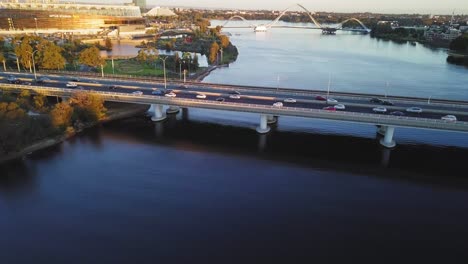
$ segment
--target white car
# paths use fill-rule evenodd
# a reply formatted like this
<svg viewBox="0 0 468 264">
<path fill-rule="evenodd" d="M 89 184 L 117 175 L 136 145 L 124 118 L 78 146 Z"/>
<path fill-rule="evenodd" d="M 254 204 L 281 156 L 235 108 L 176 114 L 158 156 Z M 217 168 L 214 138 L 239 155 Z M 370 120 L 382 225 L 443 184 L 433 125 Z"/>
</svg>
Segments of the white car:
<svg viewBox="0 0 468 264">
<path fill-rule="evenodd" d="M 174 92 L 171 92 L 164 95 L 167 97 L 176 97 L 177 96 Z"/>
<path fill-rule="evenodd" d="M 283 100 L 285 101 L 283 102 L 288 103 L 296 103 L 296 100 L 292 98 L 288 98 Z"/>
<path fill-rule="evenodd" d="M 346 106 L 345 108 L 345 105 L 341 104 L 337 104 L 333 106 L 335 107 L 334 108 L 338 110 L 345 110 Z"/>
<path fill-rule="evenodd" d="M 78 86 L 77 83 L 73 82 L 68 82 L 66 85 L 66 87 L 77 87 Z"/>
<path fill-rule="evenodd" d="M 421 108 L 417 107 L 409 107 L 411 108 L 407 108 L 406 111 L 412 113 L 422 113 L 423 111 Z"/>
<path fill-rule="evenodd" d="M 241 98 L 240 95 L 235 94 L 231 94 L 229 97 L 229 98 L 234 99 L 240 99 Z"/>
<path fill-rule="evenodd" d="M 327 103 L 337 103 L 339 102 L 335 99 L 331 98 L 327 98 Z"/>
<path fill-rule="evenodd" d="M 141 91 L 135 91 L 131 93 L 134 95 L 143 95 L 143 92 Z"/>
<path fill-rule="evenodd" d="M 444 115 L 441 119 L 445 121 L 454 122 L 458 121 L 457 120 L 456 116 L 452 115 L 446 115 L 445 117 Z"/>
<path fill-rule="evenodd" d="M 277 102 L 272 105 L 275 107 L 283 107 L 283 103 L 281 102 Z"/>
<path fill-rule="evenodd" d="M 384 107 L 380 106 L 381 107 L 376 107 L 372 109 L 374 112 L 379 113 L 386 113 L 387 111 L 388 110 Z"/>
<path fill-rule="evenodd" d="M 206 99 L 206 95 L 204 94 L 198 94 L 197 93 L 196 98 L 201 99 Z"/>
</svg>

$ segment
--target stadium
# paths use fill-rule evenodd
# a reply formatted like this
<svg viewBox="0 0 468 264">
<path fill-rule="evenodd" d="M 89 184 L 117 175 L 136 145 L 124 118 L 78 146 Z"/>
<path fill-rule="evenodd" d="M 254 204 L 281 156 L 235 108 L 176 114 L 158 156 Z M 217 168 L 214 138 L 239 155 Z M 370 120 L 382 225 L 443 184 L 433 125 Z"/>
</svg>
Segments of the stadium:
<svg viewBox="0 0 468 264">
<path fill-rule="evenodd" d="M 44 1 L 30 0 L 21 1 L 19 0 L 9 0 L 11 1 L 0 0 L 0 29 L 11 31 L 53 29 L 61 30 L 96 29 L 117 29 L 120 27 L 130 27 L 135 29 L 142 28 L 144 29 L 145 21 L 141 14 L 140 7 L 132 4 L 120 5 L 112 5 L 81 3 L 62 3 L 56 0 L 42 0 Z"/>
</svg>

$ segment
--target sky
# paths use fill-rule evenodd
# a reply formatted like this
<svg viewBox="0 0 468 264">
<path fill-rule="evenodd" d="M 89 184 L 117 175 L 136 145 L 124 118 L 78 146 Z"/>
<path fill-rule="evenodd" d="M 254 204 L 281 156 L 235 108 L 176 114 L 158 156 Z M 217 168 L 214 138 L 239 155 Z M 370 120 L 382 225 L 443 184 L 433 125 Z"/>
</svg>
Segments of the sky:
<svg viewBox="0 0 468 264">
<path fill-rule="evenodd" d="M 147 0 L 148 6 L 171 6 L 211 8 L 253 9 L 267 9 L 282 10 L 296 3 L 300 3 L 312 12 L 320 11 L 337 12 L 363 12 L 386 13 L 414 13 L 437 14 L 451 14 L 454 10 L 456 14 L 468 14 L 468 0 L 228 0 Z M 114 3 L 130 2 L 132 0 L 101 0 L 101 2 Z M 94 2 L 91 0 L 81 0 L 86 1 Z"/>
</svg>

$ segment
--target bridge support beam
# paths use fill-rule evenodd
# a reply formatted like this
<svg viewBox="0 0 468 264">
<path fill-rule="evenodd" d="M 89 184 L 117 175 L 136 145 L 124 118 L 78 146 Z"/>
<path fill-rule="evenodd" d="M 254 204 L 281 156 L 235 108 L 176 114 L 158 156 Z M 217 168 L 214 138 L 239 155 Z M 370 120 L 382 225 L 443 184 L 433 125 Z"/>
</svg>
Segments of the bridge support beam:
<svg viewBox="0 0 468 264">
<path fill-rule="evenodd" d="M 166 111 L 167 114 L 175 114 L 179 113 L 180 109 L 178 106 L 169 106 L 169 107 Z"/>
<path fill-rule="evenodd" d="M 273 124 L 277 123 L 277 117 L 272 115 L 267 115 L 267 124 Z"/>
<path fill-rule="evenodd" d="M 386 126 L 378 125 L 377 126 L 377 133 L 382 136 L 386 136 L 385 135 L 387 128 Z"/>
<path fill-rule="evenodd" d="M 395 132 L 395 127 L 391 126 L 386 126 L 386 130 L 385 133 L 384 138 L 380 140 L 380 144 L 385 147 L 388 148 L 393 148 L 396 146 L 396 142 L 393 140 L 394 130 Z"/>
<path fill-rule="evenodd" d="M 256 131 L 261 134 L 264 134 L 269 132 L 270 131 L 270 127 L 268 127 L 267 120 L 268 118 L 266 114 L 261 114 L 260 119 L 260 124 L 257 128 Z"/>
<path fill-rule="evenodd" d="M 154 110 L 154 113 L 152 118 L 151 118 L 153 122 L 158 122 L 162 121 L 166 119 L 166 114 L 163 110 L 163 106 L 159 104 L 152 104 L 151 108 L 155 109 Z"/>
</svg>

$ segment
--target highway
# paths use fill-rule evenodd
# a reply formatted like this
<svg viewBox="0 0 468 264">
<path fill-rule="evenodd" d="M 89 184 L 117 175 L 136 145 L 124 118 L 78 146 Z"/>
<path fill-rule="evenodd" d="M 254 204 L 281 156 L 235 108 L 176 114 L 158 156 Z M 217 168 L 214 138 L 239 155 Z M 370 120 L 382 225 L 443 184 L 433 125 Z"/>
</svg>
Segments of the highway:
<svg viewBox="0 0 468 264">
<path fill-rule="evenodd" d="M 183 98 L 210 101 L 214 101 L 219 98 L 224 98 L 225 103 L 243 103 L 270 106 L 277 102 L 283 102 L 284 107 L 289 107 L 311 109 L 322 109 L 327 106 L 332 106 L 337 103 L 328 103 L 324 101 L 316 100 L 317 96 L 327 97 L 326 91 L 287 89 L 279 89 L 271 88 L 198 83 L 193 82 L 185 83 L 172 81 L 167 83 L 167 88 L 177 94 L 177 98 Z M 369 99 L 377 97 L 392 102 L 394 106 L 383 106 L 387 108 L 387 114 L 394 111 L 404 112 L 405 116 L 440 120 L 442 116 L 451 114 L 456 116 L 458 120 L 468 122 L 468 102 L 440 100 L 434 99 L 428 105 L 428 100 L 423 98 L 387 97 L 372 95 L 329 92 L 329 97 L 337 100 L 339 104 L 344 104 L 347 109 L 338 111 L 374 114 L 372 108 L 383 105 L 376 103 L 371 103 Z M 157 96 L 162 95 L 152 95 L 153 89 L 164 90 L 164 85 L 162 81 L 157 82 L 86 77 L 79 77 L 76 83 L 80 86 L 74 89 L 90 90 L 107 92 L 130 93 L 140 90 L 144 95 Z M 12 75 L 26 83 L 46 87 L 67 88 L 65 84 L 76 77 L 70 76 L 46 75 L 49 80 L 42 84 L 35 84 L 33 80 L 34 76 L 28 73 L 0 73 L 0 83 L 8 83 L 7 77 Z M 423 109 L 423 113 L 409 113 L 405 110 L 410 107 L 419 107 Z M 239 99 L 230 99 L 229 94 L 237 90 L 241 94 Z M 284 103 L 285 98 L 294 98 L 297 103 Z M 197 99 L 196 94 L 205 94 L 207 99 Z M 109 89 L 113 84 L 118 89 Z"/>
</svg>

